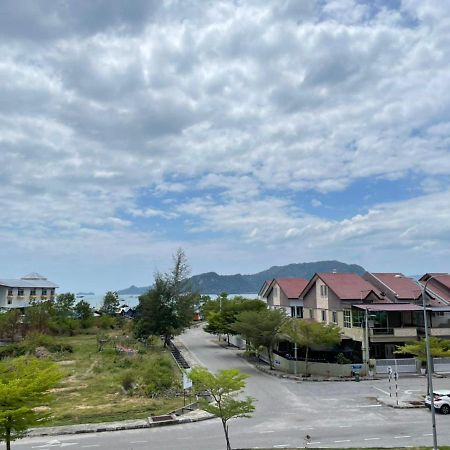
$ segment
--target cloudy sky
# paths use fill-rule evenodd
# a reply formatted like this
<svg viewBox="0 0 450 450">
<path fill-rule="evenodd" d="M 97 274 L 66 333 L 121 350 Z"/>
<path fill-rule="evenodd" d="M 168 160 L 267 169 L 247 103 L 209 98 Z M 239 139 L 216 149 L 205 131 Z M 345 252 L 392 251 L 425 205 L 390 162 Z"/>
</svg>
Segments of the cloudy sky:
<svg viewBox="0 0 450 450">
<path fill-rule="evenodd" d="M 273 265 L 331 259 L 360 264 L 371 271 L 402 271 L 407 274 L 450 270 L 450 34 L 450 3 L 440 0 L 213 0 L 132 0 L 5 0 L 0 3 L 0 247 L 1 277 L 17 278 L 30 271 L 42 272 L 66 290 L 91 289 L 97 291 L 150 284 L 155 270 L 166 270 L 178 246 L 185 249 L 193 272 L 253 273 Z"/>
</svg>

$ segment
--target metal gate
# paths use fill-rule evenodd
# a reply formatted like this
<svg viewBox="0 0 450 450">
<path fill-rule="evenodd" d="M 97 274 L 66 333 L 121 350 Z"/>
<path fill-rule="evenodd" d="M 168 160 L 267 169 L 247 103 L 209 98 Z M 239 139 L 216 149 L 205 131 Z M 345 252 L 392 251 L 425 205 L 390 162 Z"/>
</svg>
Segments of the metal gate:
<svg viewBox="0 0 450 450">
<path fill-rule="evenodd" d="M 417 371 L 416 361 L 415 358 L 404 358 L 400 359 L 376 359 L 376 374 L 388 374 L 388 368 L 391 367 L 393 371 L 397 371 L 399 373 L 416 373 Z"/>
<path fill-rule="evenodd" d="M 450 372 L 450 358 L 433 358 L 433 363 L 434 371 L 437 372 Z"/>
</svg>

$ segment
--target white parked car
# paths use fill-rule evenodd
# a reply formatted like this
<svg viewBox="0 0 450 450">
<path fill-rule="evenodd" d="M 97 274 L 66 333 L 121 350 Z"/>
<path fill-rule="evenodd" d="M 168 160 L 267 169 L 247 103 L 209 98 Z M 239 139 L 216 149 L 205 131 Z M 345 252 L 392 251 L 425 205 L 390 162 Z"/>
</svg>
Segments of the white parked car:
<svg viewBox="0 0 450 450">
<path fill-rule="evenodd" d="M 434 390 L 434 405 L 435 409 L 443 414 L 450 414 L 450 390 Z M 431 409 L 430 395 L 427 395 L 425 401 L 426 406 Z"/>
</svg>

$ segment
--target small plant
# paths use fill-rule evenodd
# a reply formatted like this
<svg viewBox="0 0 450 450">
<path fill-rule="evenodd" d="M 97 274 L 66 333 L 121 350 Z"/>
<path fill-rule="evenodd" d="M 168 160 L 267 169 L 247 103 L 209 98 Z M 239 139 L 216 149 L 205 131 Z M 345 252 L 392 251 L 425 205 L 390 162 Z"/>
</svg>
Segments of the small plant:
<svg viewBox="0 0 450 450">
<path fill-rule="evenodd" d="M 124 390 L 128 393 L 133 389 L 136 382 L 135 376 L 130 370 L 123 375 L 121 380 L 121 384 Z"/>
<path fill-rule="evenodd" d="M 337 364 L 350 364 L 352 361 L 348 358 L 342 353 L 340 353 L 336 356 L 336 360 Z"/>
</svg>

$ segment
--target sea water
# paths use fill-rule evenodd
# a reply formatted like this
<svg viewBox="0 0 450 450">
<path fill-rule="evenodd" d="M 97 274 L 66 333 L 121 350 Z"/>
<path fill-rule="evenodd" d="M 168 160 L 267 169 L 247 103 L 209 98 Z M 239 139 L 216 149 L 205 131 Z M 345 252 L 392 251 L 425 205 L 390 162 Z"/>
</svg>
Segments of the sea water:
<svg viewBox="0 0 450 450">
<path fill-rule="evenodd" d="M 87 301 L 90 305 L 96 309 L 98 309 L 103 305 L 103 301 L 105 293 L 101 294 L 89 295 L 77 295 L 76 302 L 82 300 Z M 119 295 L 120 306 L 125 305 L 132 308 L 137 306 L 139 302 L 139 295 Z M 232 298 L 236 296 L 241 296 L 250 299 L 254 299 L 258 297 L 257 294 L 230 294 L 228 298 Z M 210 296 L 213 299 L 219 297 L 215 294 L 205 294 Z"/>
</svg>

